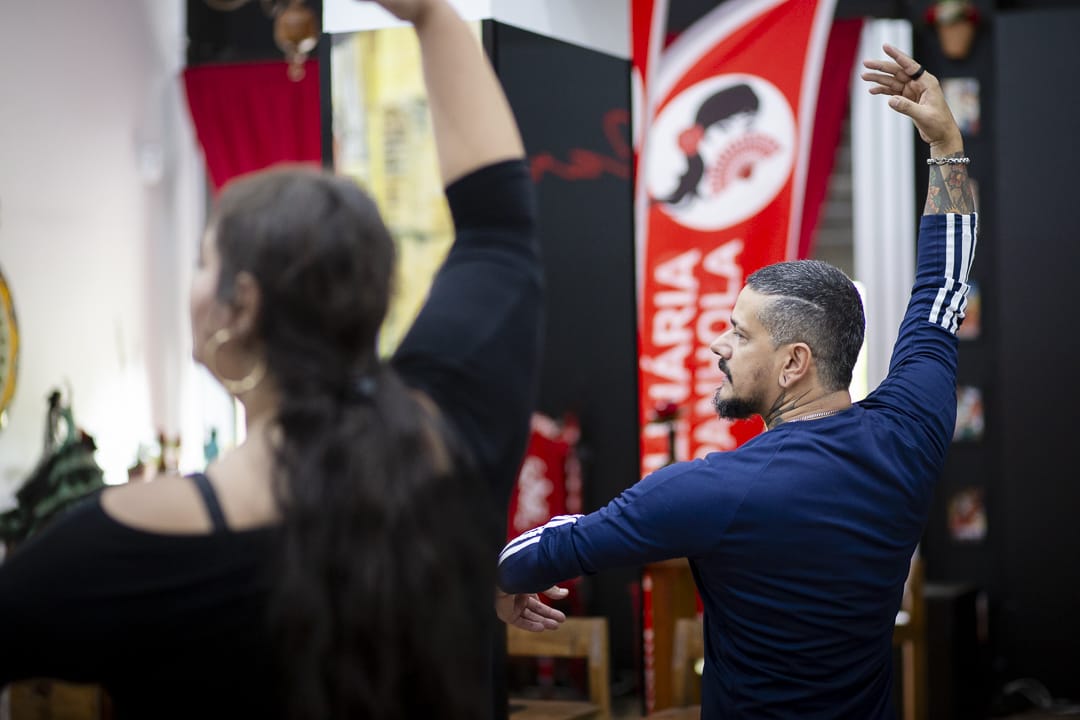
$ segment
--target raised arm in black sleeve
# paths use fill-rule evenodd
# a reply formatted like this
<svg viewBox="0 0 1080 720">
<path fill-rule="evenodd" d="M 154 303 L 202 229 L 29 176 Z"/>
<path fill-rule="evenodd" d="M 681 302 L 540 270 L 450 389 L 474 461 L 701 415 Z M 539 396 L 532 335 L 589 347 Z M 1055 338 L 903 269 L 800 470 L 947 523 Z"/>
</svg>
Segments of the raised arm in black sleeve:
<svg viewBox="0 0 1080 720">
<path fill-rule="evenodd" d="M 511 160 L 490 165 L 453 182 L 446 190 L 456 229 L 456 240 L 435 279 L 428 298 L 417 319 L 393 357 L 393 364 L 408 384 L 425 392 L 435 401 L 450 425 L 456 429 L 477 467 L 491 487 L 494 501 L 504 507 L 524 449 L 534 400 L 542 335 L 542 277 L 535 231 L 535 203 L 529 170 L 523 160 Z"/>
</svg>

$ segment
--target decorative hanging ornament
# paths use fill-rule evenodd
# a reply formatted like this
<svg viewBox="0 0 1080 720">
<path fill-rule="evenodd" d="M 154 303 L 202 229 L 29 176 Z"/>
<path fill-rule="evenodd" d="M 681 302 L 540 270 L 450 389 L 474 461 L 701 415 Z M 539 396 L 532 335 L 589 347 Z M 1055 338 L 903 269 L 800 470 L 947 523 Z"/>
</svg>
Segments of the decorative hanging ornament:
<svg viewBox="0 0 1080 720">
<path fill-rule="evenodd" d="M 277 13 L 274 22 L 274 38 L 277 45 L 284 53 L 289 64 L 288 73 L 291 80 L 300 81 L 305 75 L 304 62 L 317 45 L 319 32 L 317 20 L 312 10 L 305 5 L 304 0 L 290 0 L 289 4 Z"/>
<path fill-rule="evenodd" d="M 304 0 L 258 0 L 264 13 L 273 20 L 273 35 L 276 45 L 283 52 L 288 63 L 288 77 L 296 82 L 305 77 L 304 64 L 318 42 L 320 32 L 319 23 L 314 12 L 305 4 Z M 235 11 L 248 4 L 252 0 L 204 0 L 207 6 L 215 10 L 226 12 Z"/>
<path fill-rule="evenodd" d="M 958 60 L 966 58 L 974 42 L 976 27 L 979 22 L 979 14 L 975 5 L 967 0 L 941 0 L 930 6 L 926 13 L 926 22 L 936 28 L 942 52 L 947 58 Z"/>
<path fill-rule="evenodd" d="M 1 271 L 0 273 L 0 430 L 6 423 L 6 411 L 12 401 L 16 385 L 18 364 L 19 336 L 11 292 Z"/>
</svg>

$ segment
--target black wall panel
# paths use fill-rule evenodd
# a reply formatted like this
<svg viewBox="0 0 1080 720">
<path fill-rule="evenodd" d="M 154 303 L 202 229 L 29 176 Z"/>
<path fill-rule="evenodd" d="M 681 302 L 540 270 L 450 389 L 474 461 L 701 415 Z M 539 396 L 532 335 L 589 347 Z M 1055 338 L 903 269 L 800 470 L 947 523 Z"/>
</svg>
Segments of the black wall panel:
<svg viewBox="0 0 1080 720">
<path fill-rule="evenodd" d="M 935 492 L 923 547 L 928 582 L 968 583 L 994 592 L 1000 573 L 1000 545 L 1004 540 L 1001 523 L 995 515 L 999 508 L 1001 434 L 1006 431 L 996 383 L 1000 318 L 996 315 L 998 298 L 997 267 L 999 260 L 997 209 L 993 200 L 997 174 L 994 146 L 995 118 L 992 111 L 995 95 L 994 23 L 982 21 L 970 54 L 964 59 L 949 59 L 941 50 L 936 30 L 923 22 L 921 13 L 911 12 L 915 57 L 942 81 L 958 78 L 971 78 L 978 82 L 981 110 L 979 131 L 964 135 L 965 152 L 973 160 L 968 172 L 978 186 L 979 242 L 970 278 L 980 287 L 982 299 L 981 329 L 977 338 L 960 340 L 958 385 L 979 387 L 985 408 L 985 430 L 981 440 L 954 442 Z M 982 491 L 989 516 L 987 536 L 982 542 L 958 542 L 951 537 L 948 525 L 949 503 L 956 493 L 972 487 Z M 916 213 L 922 214 L 929 174 L 924 163 L 929 154 L 927 144 L 916 137 Z M 979 9 L 985 19 L 993 15 L 991 3 L 983 2 Z"/>
<path fill-rule="evenodd" d="M 584 511 L 594 511 L 639 479 L 636 315 L 632 197 L 629 150 L 629 61 L 495 22 L 492 48 L 495 66 L 519 122 L 537 184 L 541 235 L 548 292 L 546 344 L 538 410 L 557 418 L 570 411 L 580 418 L 584 459 Z M 586 580 L 587 610 L 610 618 L 613 671 L 624 677 L 637 677 L 639 621 L 632 598 L 640 571 L 634 568 L 602 573 Z"/>
<path fill-rule="evenodd" d="M 1080 393 L 1071 372 L 1080 356 L 1080 337 L 1074 316 L 1080 253 L 1075 212 L 1080 191 L 1080 95 L 1074 78 L 1080 77 L 1080 55 L 1075 51 L 1080 34 L 1080 8 L 998 14 L 996 21 L 996 161 L 1001 181 L 995 196 L 999 253 L 997 312 L 999 317 L 998 405 L 1007 429 L 1000 435 L 1002 456 L 1001 521 L 1004 525 L 1003 567 L 1005 581 L 1000 629 L 1003 653 L 1012 675 L 1039 678 L 1055 696 L 1080 698 L 1080 616 L 1076 611 L 1080 594 L 1080 476 L 1075 453 L 1080 429 L 1076 408 Z"/>
</svg>

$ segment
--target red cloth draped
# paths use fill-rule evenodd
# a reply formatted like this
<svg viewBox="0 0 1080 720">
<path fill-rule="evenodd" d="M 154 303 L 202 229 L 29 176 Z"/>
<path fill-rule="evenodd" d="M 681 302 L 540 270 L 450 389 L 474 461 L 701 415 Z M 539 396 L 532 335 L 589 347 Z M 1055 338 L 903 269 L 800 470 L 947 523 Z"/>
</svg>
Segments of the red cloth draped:
<svg viewBox="0 0 1080 720">
<path fill-rule="evenodd" d="M 534 413 L 531 420 L 531 429 L 528 447 L 509 501 L 507 523 L 507 539 L 511 540 L 521 534 L 545 523 L 556 515 L 581 512 L 582 481 L 580 464 L 576 455 L 580 431 L 576 416 L 568 415 L 560 422 L 541 413 Z"/>
<path fill-rule="evenodd" d="M 521 534 L 544 524 L 557 515 L 582 513 L 582 471 L 577 449 L 580 436 L 580 426 L 576 416 L 568 413 L 561 422 L 536 411 L 531 418 L 531 430 L 527 450 L 509 500 L 507 522 L 507 539 L 511 540 Z M 584 615 L 584 603 L 579 588 L 581 578 L 574 578 L 559 584 L 570 592 L 560 601 L 552 603 L 541 594 L 540 600 L 555 605 L 569 614 Z M 550 672 L 551 668 L 541 665 L 541 672 Z"/>
<path fill-rule="evenodd" d="M 298 81 L 289 80 L 286 62 L 205 65 L 184 69 L 184 81 L 188 103 L 197 138 L 203 150 L 208 171 L 215 192 L 233 177 L 283 162 L 321 163 L 320 87 L 317 61 L 306 62 L 304 77 Z"/>
</svg>

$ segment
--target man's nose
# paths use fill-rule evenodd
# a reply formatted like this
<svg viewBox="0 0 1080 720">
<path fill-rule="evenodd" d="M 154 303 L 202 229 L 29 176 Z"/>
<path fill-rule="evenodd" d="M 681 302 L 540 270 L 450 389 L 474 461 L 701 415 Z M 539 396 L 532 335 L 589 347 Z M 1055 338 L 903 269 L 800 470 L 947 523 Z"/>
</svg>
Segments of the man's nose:
<svg viewBox="0 0 1080 720">
<path fill-rule="evenodd" d="M 721 357 L 728 357 L 730 350 L 730 344 L 728 340 L 731 331 L 729 330 L 716 338 L 709 346 L 711 351 L 715 354 Z"/>
</svg>

